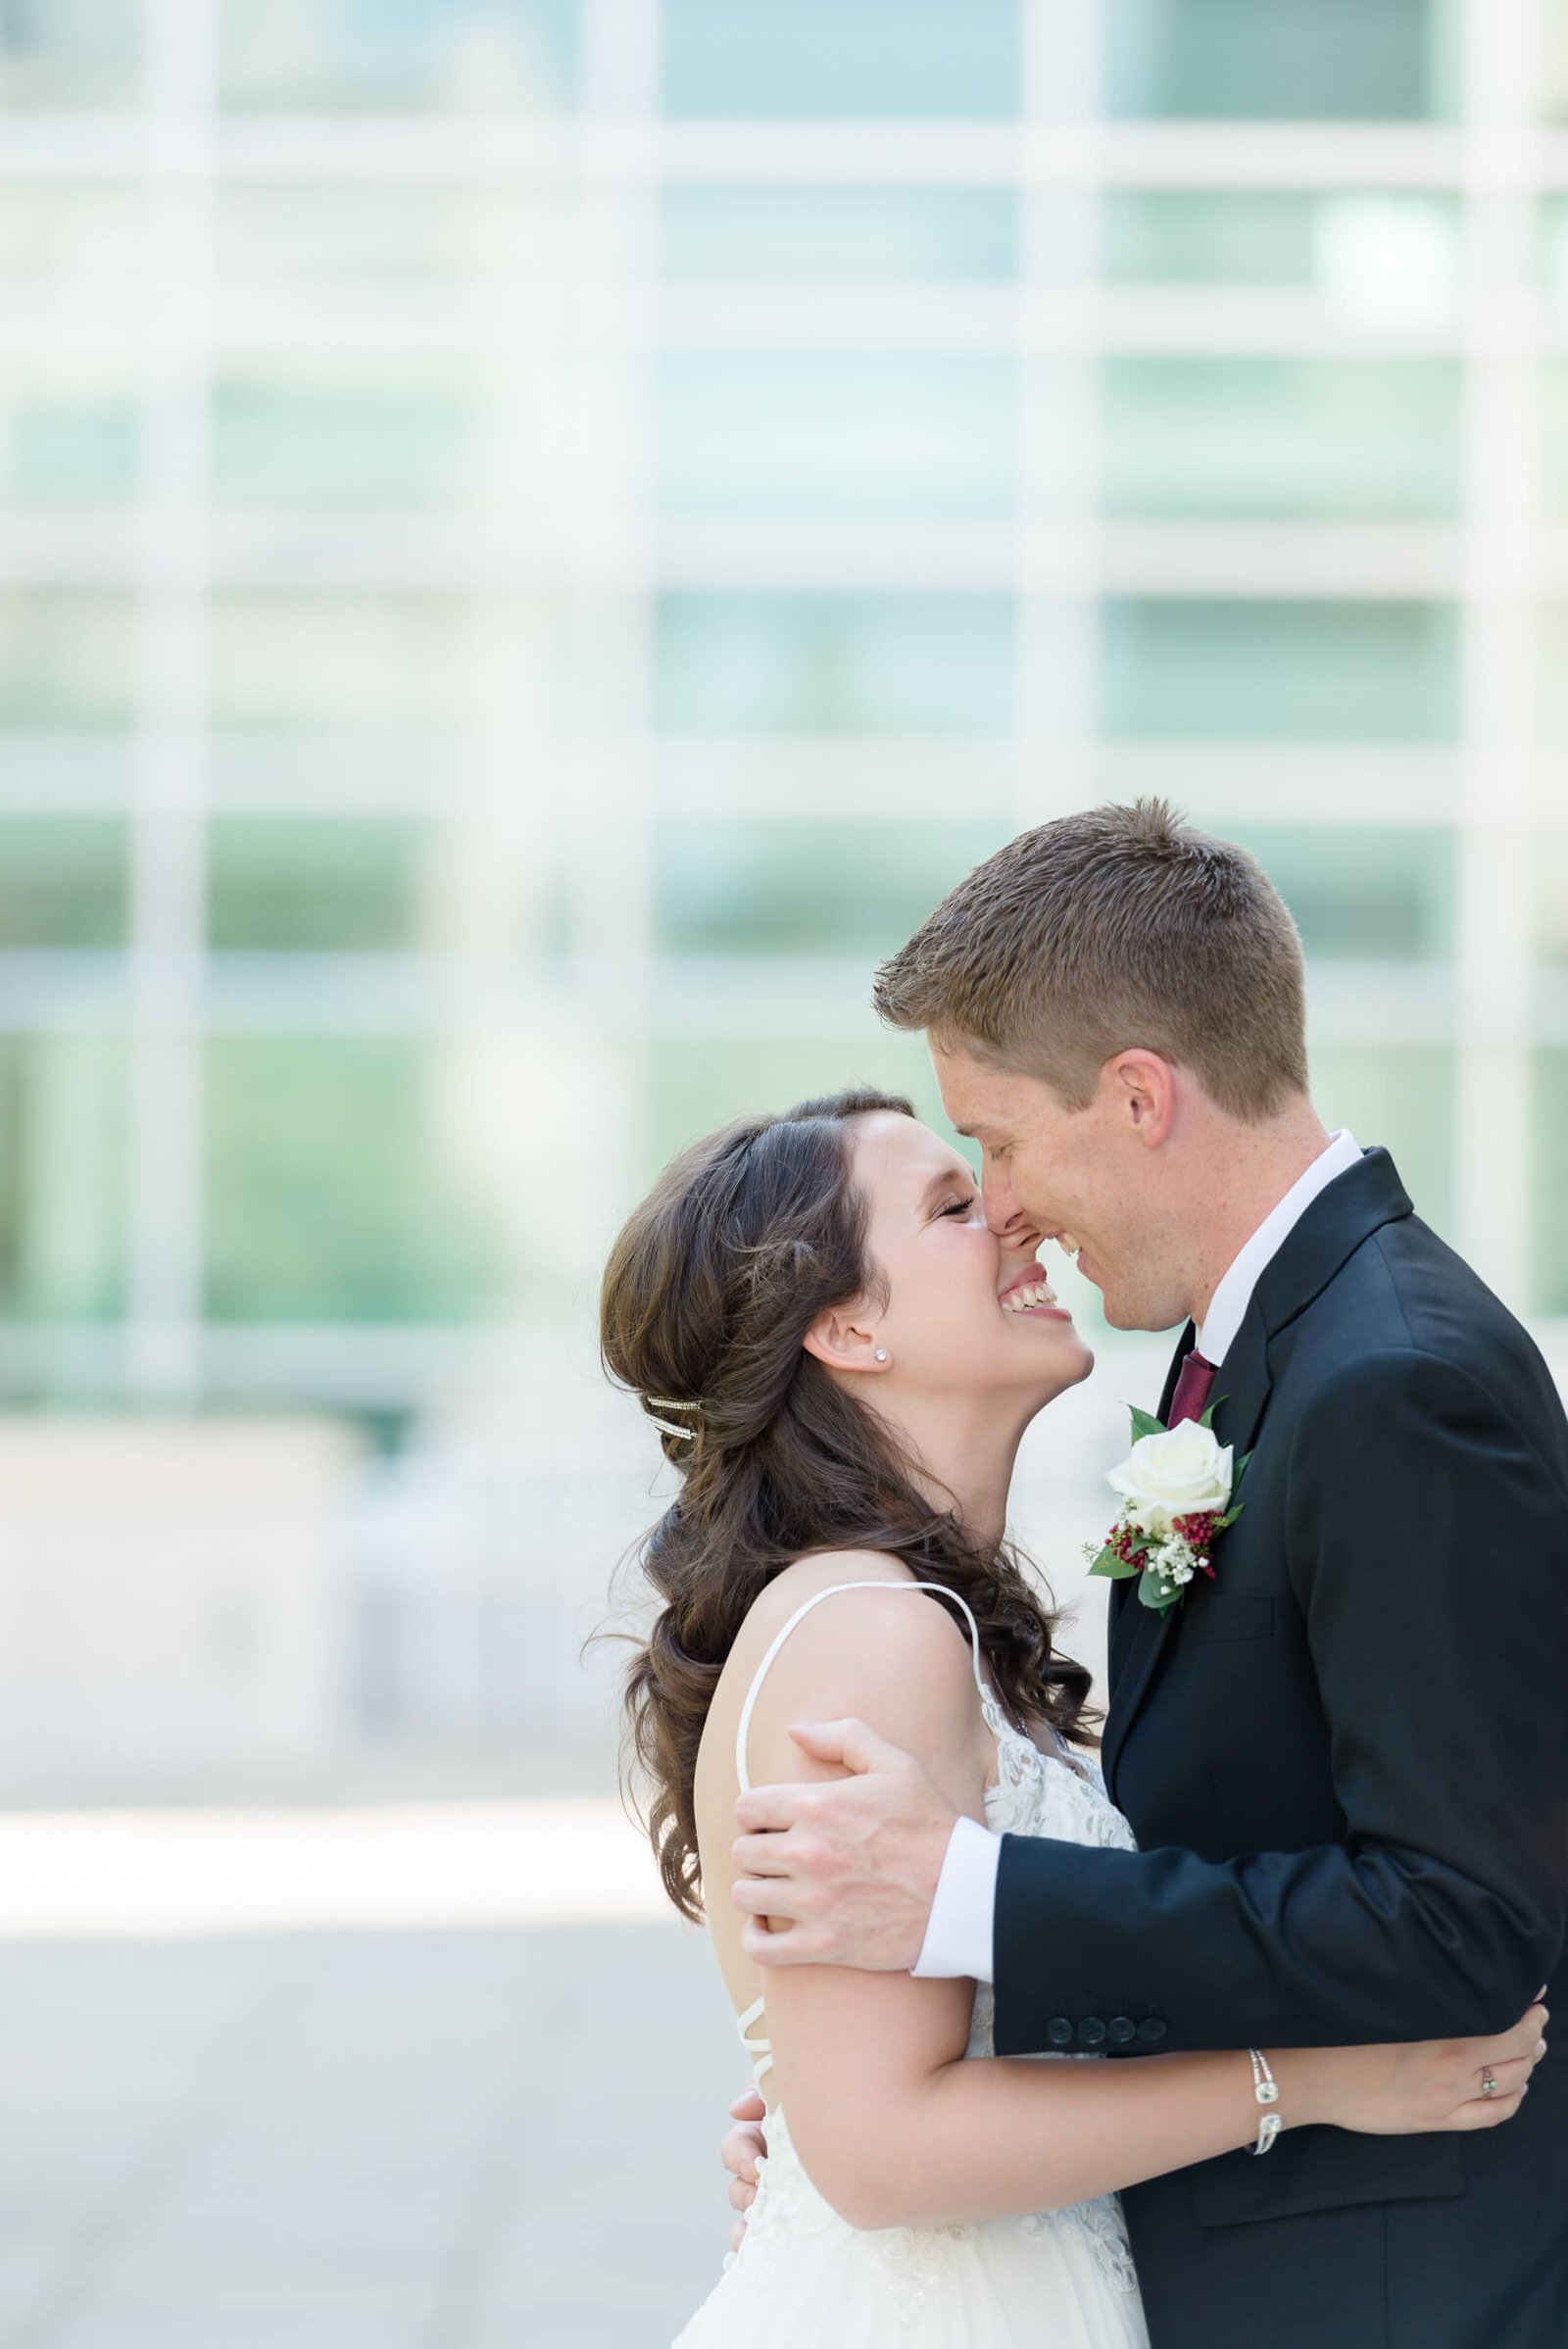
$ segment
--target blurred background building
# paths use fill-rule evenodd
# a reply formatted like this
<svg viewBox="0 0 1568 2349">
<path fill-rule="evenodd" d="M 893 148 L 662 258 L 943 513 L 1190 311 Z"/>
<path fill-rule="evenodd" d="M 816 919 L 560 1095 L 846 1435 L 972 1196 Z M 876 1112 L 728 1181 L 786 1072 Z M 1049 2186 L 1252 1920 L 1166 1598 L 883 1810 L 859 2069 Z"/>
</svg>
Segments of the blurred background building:
<svg viewBox="0 0 1568 2349">
<path fill-rule="evenodd" d="M 0 1792 L 15 1803 L 411 1790 L 609 1794 L 610 1660 L 579 1664 L 616 1556 L 658 1504 L 647 1430 L 598 1379 L 597 1272 L 617 1222 L 672 1148 L 726 1115 L 865 1074 L 935 1103 L 919 1044 L 876 1030 L 868 975 L 958 875 L 1026 823 L 1147 790 L 1257 850 L 1298 914 L 1310 962 L 1315 1087 L 1328 1119 L 1391 1146 L 1420 1207 L 1564 1358 L 1568 1348 L 1568 18 L 1538 0 L 62 0 L 0 6 Z M 1161 1346 L 1110 1342 L 1096 1392 L 1028 1452 L 1019 1530 L 1069 1596 L 1124 1396 L 1156 1384 Z M 642 2339 L 625 2304 L 603 2338 Z"/>
</svg>

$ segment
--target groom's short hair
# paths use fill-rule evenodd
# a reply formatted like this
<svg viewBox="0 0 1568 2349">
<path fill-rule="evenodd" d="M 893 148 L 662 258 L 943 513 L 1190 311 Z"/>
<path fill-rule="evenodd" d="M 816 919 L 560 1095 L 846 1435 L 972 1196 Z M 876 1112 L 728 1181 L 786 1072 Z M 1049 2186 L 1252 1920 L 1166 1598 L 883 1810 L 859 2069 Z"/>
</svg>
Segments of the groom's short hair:
<svg viewBox="0 0 1568 2349">
<path fill-rule="evenodd" d="M 935 1043 L 1047 1082 L 1069 1109 L 1088 1105 L 1105 1062 L 1125 1049 L 1142 1046 L 1195 1072 L 1217 1106 L 1251 1122 L 1275 1114 L 1290 1093 L 1307 1089 L 1303 964 L 1298 933 L 1284 902 L 1255 859 L 1240 847 L 1196 831 L 1163 800 L 1142 799 L 1059 817 L 1016 837 L 969 874 L 878 972 L 873 997 L 881 1017 L 894 1028 L 929 1031 Z"/>
</svg>

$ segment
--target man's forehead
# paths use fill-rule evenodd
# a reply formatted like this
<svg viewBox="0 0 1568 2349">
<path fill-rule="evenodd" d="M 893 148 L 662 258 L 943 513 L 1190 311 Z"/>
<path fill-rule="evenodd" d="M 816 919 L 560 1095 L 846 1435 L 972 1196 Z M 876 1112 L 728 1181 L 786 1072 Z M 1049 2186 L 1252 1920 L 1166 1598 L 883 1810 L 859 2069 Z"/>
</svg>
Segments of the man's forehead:
<svg viewBox="0 0 1568 2349">
<path fill-rule="evenodd" d="M 986 1069 L 965 1056 L 945 1052 L 933 1045 L 932 1058 L 945 1107 L 955 1130 L 969 1139 L 983 1140 L 1009 1133 L 1029 1117 L 1031 1104 L 1027 1080 L 1003 1071 Z"/>
</svg>

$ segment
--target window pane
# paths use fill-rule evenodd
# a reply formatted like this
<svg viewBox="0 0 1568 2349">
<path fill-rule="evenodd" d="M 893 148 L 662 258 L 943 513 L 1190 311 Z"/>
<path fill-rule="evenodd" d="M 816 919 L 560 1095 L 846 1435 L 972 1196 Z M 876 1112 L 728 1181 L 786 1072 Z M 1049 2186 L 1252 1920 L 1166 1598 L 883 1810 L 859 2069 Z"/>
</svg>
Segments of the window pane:
<svg viewBox="0 0 1568 2349">
<path fill-rule="evenodd" d="M 211 671 L 215 722 L 241 731 L 445 734 L 512 713 L 519 723 L 538 713 L 554 664 L 542 611 L 536 606 L 433 594 L 331 595 L 301 592 L 285 595 L 227 595 L 213 600 Z"/>
<path fill-rule="evenodd" d="M 127 598 L 32 588 L 25 595 L 0 593 L 0 731 L 100 731 L 129 727 L 134 708 L 134 637 L 131 605 Z"/>
<path fill-rule="evenodd" d="M 1268 285 L 1311 290 L 1339 309 L 1373 316 L 1443 313 L 1456 302 L 1463 272 L 1462 213 L 1454 197 L 1395 191 L 1186 190 L 1165 188 L 1110 191 L 1102 210 L 1102 269 L 1111 283 L 1215 283 Z"/>
<path fill-rule="evenodd" d="M 58 292 L 68 286 L 123 288 L 141 270 L 143 208 L 136 190 L 127 186 L 18 181 L 0 183 L 0 283 L 46 285 Z"/>
<path fill-rule="evenodd" d="M 466 114 L 557 113 L 571 105 L 578 67 L 575 0 L 405 0 L 397 7 L 367 7 L 354 0 L 222 0 L 220 69 L 223 103 L 234 110 L 433 111 Z"/>
<path fill-rule="evenodd" d="M 882 516 L 995 515 L 1008 511 L 1014 496 L 1015 371 L 1005 358 L 680 354 L 662 358 L 658 372 L 658 458 L 660 505 L 669 514 Z"/>
<path fill-rule="evenodd" d="M 110 818 L 0 816 L 0 950 L 112 950 L 124 946 L 127 926 L 127 834 L 124 822 Z"/>
<path fill-rule="evenodd" d="M 1533 1306 L 1541 1314 L 1568 1315 L 1568 1220 L 1561 1208 L 1568 1192 L 1568 1048 L 1552 1047 L 1540 1050 L 1535 1055 L 1534 1076 L 1535 1139 L 1533 1258 Z"/>
<path fill-rule="evenodd" d="M 1454 38 L 1456 13 L 1438 0 L 1104 0 L 1105 110 L 1113 116 L 1198 119 L 1398 120 L 1451 116 L 1457 60 Z"/>
<path fill-rule="evenodd" d="M 14 0 L 0 12 L 0 109 L 121 109 L 137 103 L 142 42 L 140 0 Z"/>
<path fill-rule="evenodd" d="M 421 828 L 398 822 L 229 817 L 215 819 L 209 831 L 209 937 L 215 951 L 369 952 L 410 950 L 419 944 L 418 899 L 426 842 Z"/>
<path fill-rule="evenodd" d="M 1102 364 L 1102 498 L 1106 514 L 1122 516 L 1417 519 L 1451 516 L 1457 509 L 1460 455 L 1460 377 L 1457 364 L 1446 361 L 1112 358 Z"/>
<path fill-rule="evenodd" d="M 19 508 L 123 506 L 134 497 L 137 487 L 140 427 L 139 390 L 128 366 L 113 358 L 76 360 L 12 353 L 0 382 L 0 503 Z"/>
<path fill-rule="evenodd" d="M 221 277 L 257 285 L 349 279 L 376 283 L 451 282 L 517 285 L 565 273 L 571 264 L 572 216 L 567 198 L 556 190 L 482 182 L 450 185 L 381 180 L 370 185 L 330 183 L 232 184 L 220 186 L 218 205 L 218 269 Z"/>
<path fill-rule="evenodd" d="M 864 1036 L 834 1035 L 782 1042 L 766 1039 L 744 1043 L 721 1037 L 654 1042 L 646 1057 L 651 1123 L 648 1179 L 681 1148 L 740 1114 L 782 1110 L 800 1101 L 855 1085 L 874 1085 L 912 1101 L 920 1117 L 951 1140 L 923 1039 L 880 1029 L 867 1003 Z M 961 1141 L 955 1146 L 968 1157 L 973 1146 Z"/>
<path fill-rule="evenodd" d="M 1309 960 L 1446 961 L 1453 955 L 1454 849 L 1450 832 L 1388 826 L 1343 828 L 1227 822 L 1222 829 L 1256 856 L 1285 899 L 1300 930 Z"/>
<path fill-rule="evenodd" d="M 1558 520 L 1568 520 L 1568 364 L 1558 363 L 1544 368 L 1543 385 L 1544 466 L 1545 495 L 1548 512 Z"/>
<path fill-rule="evenodd" d="M 121 1179 L 125 1160 L 124 1049 L 119 1040 L 72 1035 L 0 1036 L 0 1319 L 100 1321 L 115 1317 L 123 1306 L 124 1230 Z"/>
<path fill-rule="evenodd" d="M 670 594 L 659 600 L 656 640 L 658 723 L 665 733 L 997 735 L 1011 731 L 1013 691 L 1013 614 L 1009 599 L 993 597 Z"/>
<path fill-rule="evenodd" d="M 1102 610 L 1102 726 L 1113 739 L 1153 737 L 1276 740 L 1447 741 L 1455 733 L 1457 697 L 1455 623 L 1451 606 L 1428 603 L 1342 603 L 1260 598 L 1248 602 L 1140 598 L 1109 601 Z"/>
<path fill-rule="evenodd" d="M 927 283 L 1003 282 L 1012 279 L 1017 268 L 1017 205 L 1011 190 L 832 186 L 773 187 L 676 185 L 662 190 L 659 215 L 660 268 L 665 278 L 686 281 L 752 283 Z"/>
<path fill-rule="evenodd" d="M 1568 195 L 1560 194 L 1544 198 L 1542 207 L 1540 238 L 1541 279 L 1543 290 L 1554 305 L 1568 308 Z"/>
<path fill-rule="evenodd" d="M 1543 739 L 1551 750 L 1568 751 L 1568 603 L 1559 602 L 1542 607 L 1538 639 L 1538 661 Z"/>
<path fill-rule="evenodd" d="M 1308 1039 L 1313 1101 L 1330 1130 L 1348 1127 L 1364 1150 L 1379 1145 L 1389 1150 L 1418 1214 L 1444 1235 L 1451 1230 L 1453 1203 L 1453 1056 L 1449 1048 L 1401 1043 L 1361 1047 L 1320 1046 Z"/>
<path fill-rule="evenodd" d="M 859 0 L 851 8 L 836 0 L 793 0 L 788 8 L 769 0 L 663 0 L 663 106 L 675 116 L 988 118 L 1011 116 L 1018 105 L 1018 0 L 969 0 L 960 8 L 940 0 Z"/>
<path fill-rule="evenodd" d="M 1537 906 L 1536 953 L 1549 963 L 1568 965 L 1568 837 L 1558 832 L 1538 837 L 1534 857 Z"/>
<path fill-rule="evenodd" d="M 671 954 L 740 955 L 846 954 L 860 958 L 885 955 L 901 946 L 952 887 L 1011 836 L 1007 822 L 811 823 L 783 820 L 721 824 L 666 818 L 656 829 L 656 915 L 659 946 Z"/>
<path fill-rule="evenodd" d="M 490 1205 L 467 1171 L 442 1114 L 440 1050 L 407 1040 L 276 1039 L 246 1036 L 215 1039 L 208 1050 L 207 1279 L 209 1311 L 217 1320 L 293 1321 L 466 1320 L 501 1295 L 505 1274 Z"/>
<path fill-rule="evenodd" d="M 509 373 L 487 400 L 475 382 L 448 368 L 382 362 L 369 367 L 352 362 L 270 364 L 231 369 L 216 387 L 212 467 L 218 501 L 236 506 L 408 508 L 490 505 L 515 489 L 518 464 L 538 463 L 538 402 L 532 412 Z"/>
</svg>

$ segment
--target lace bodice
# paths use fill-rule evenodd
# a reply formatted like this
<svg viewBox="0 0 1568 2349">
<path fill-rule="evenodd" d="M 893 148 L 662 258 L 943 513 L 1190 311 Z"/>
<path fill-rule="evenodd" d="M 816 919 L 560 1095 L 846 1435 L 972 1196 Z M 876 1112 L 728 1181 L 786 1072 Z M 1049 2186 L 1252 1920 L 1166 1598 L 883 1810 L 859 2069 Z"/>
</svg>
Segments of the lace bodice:
<svg viewBox="0 0 1568 2349">
<path fill-rule="evenodd" d="M 748 1692 L 737 1735 L 737 1779 L 747 1788 L 746 1740 L 758 1691 L 778 1648 L 808 1611 L 844 1589 L 937 1591 L 961 1608 L 968 1621 L 978 1702 L 996 1745 L 998 1776 L 985 1794 L 986 1825 L 998 1834 L 1025 1835 L 1123 1850 L 1135 1848 L 1129 1824 L 1109 1801 L 1097 1764 L 1055 1740 L 1047 1753 L 1008 1722 L 982 1673 L 977 1626 L 964 1601 L 943 1585 L 881 1582 L 834 1586 L 815 1593 L 792 1616 L 770 1644 Z M 858 2239 L 876 2264 L 898 2311 L 906 2322 L 925 2310 L 966 2245 L 1000 2227 L 1072 2239 L 1092 2263 L 1102 2282 L 1117 2294 L 1137 2294 L 1136 2277 L 1120 2205 L 1112 2195 L 1020 2220 L 935 2227 L 899 2227 L 864 2233 Z M 759 2187 L 740 2254 L 731 2253 L 725 2266 L 787 2252 L 787 2245 L 848 2227 L 812 2185 L 793 2147 L 784 2110 L 775 2106 L 766 2125 L 768 2152 L 759 2163 Z M 982 1982 L 976 1989 L 967 2054 L 978 2059 L 994 2055 L 994 1990 Z M 756 2032 L 764 2008 L 760 1997 L 737 2020 L 760 2084 L 773 2065 L 768 2040 Z M 1036 2060 L 1093 2062 L 1102 2056 L 1045 2054 Z"/>
</svg>

